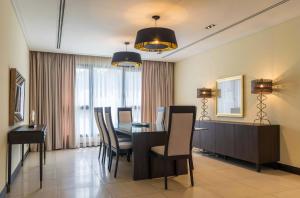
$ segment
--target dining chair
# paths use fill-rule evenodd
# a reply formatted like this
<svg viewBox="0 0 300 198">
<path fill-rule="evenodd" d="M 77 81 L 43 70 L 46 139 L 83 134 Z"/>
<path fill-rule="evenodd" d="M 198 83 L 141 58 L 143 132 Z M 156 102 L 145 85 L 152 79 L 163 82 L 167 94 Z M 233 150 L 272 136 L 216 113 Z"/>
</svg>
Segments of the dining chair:
<svg viewBox="0 0 300 198">
<path fill-rule="evenodd" d="M 119 157 L 120 155 L 125 154 L 127 155 L 127 161 L 130 161 L 130 156 L 132 152 L 132 142 L 130 141 L 119 141 L 119 140 L 113 126 L 112 118 L 111 113 L 111 108 L 109 107 L 105 107 L 105 121 L 109 136 L 111 141 L 110 148 L 110 155 L 109 160 L 110 158 L 109 165 L 109 170 L 111 170 L 113 155 L 114 157 L 114 153 L 116 157 L 116 162 L 114 176 L 116 179 L 118 166 Z"/>
<path fill-rule="evenodd" d="M 110 140 L 104 120 L 103 109 L 102 107 L 96 107 L 95 109 L 94 107 L 94 112 L 97 126 L 100 133 L 100 136 L 102 140 L 100 143 L 100 147 L 98 159 L 100 159 L 101 152 L 101 148 L 103 144 L 102 158 L 102 162 L 104 165 L 108 149 L 110 148 Z"/>
<path fill-rule="evenodd" d="M 169 119 L 168 117 L 169 122 L 168 131 L 166 140 L 165 145 L 151 147 L 149 158 L 149 174 L 150 178 L 152 177 L 151 172 L 151 161 L 152 157 L 157 157 L 161 158 L 164 162 L 164 175 L 165 189 L 169 188 L 168 187 L 167 180 L 167 172 L 168 174 L 167 165 L 170 160 L 174 163 L 175 174 L 177 171 L 176 160 L 183 159 L 187 159 L 189 163 L 189 169 L 190 175 L 191 185 L 194 186 L 192 165 L 192 143 L 193 131 L 195 122 L 196 114 L 196 106 L 170 106 L 169 111 Z"/>
<path fill-rule="evenodd" d="M 132 108 L 128 107 L 120 107 L 117 109 L 118 113 L 118 123 L 132 123 Z"/>
<path fill-rule="evenodd" d="M 167 108 L 163 107 L 158 107 L 157 109 L 156 120 L 156 124 L 159 125 L 164 125 L 165 117 L 165 109 Z"/>
</svg>

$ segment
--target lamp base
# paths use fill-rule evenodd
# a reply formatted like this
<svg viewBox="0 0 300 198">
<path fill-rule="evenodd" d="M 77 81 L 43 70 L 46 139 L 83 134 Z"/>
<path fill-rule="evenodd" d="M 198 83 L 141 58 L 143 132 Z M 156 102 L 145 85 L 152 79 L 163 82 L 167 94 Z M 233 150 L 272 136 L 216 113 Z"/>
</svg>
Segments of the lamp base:
<svg viewBox="0 0 300 198">
<path fill-rule="evenodd" d="M 201 110 L 202 108 L 201 115 L 199 118 L 199 120 L 211 120 L 211 119 L 208 115 L 207 109 L 208 107 L 207 102 L 208 104 L 208 102 L 207 98 L 202 98 L 202 103 Z"/>
<path fill-rule="evenodd" d="M 265 125 L 265 123 L 266 123 L 270 125 L 271 125 L 271 122 L 267 119 L 263 118 L 265 119 L 260 119 L 258 118 L 254 120 L 253 123 L 254 124 L 258 123 L 260 125 Z"/>
<path fill-rule="evenodd" d="M 29 123 L 28 128 L 35 128 L 36 126 L 36 124 L 30 124 Z"/>
<path fill-rule="evenodd" d="M 201 116 L 200 115 L 199 120 L 208 120 L 208 121 L 212 119 L 208 116 Z"/>
<path fill-rule="evenodd" d="M 256 105 L 258 109 L 257 117 L 258 118 L 254 119 L 253 124 L 259 123 L 260 125 L 264 125 L 265 121 L 266 122 L 270 125 L 271 125 L 270 121 L 267 118 L 267 113 L 263 110 L 265 110 L 267 106 L 266 105 L 264 102 L 267 98 L 267 96 L 265 96 L 262 92 L 257 96 L 258 104 Z"/>
</svg>

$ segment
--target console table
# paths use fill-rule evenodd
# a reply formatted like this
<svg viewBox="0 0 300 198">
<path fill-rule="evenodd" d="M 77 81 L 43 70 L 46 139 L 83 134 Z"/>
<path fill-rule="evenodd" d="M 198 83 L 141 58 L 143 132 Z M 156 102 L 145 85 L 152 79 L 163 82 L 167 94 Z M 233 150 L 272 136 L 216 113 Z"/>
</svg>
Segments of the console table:
<svg viewBox="0 0 300 198">
<path fill-rule="evenodd" d="M 37 125 L 33 128 L 30 128 L 26 125 L 15 128 L 8 133 L 8 177 L 7 192 L 10 192 L 11 176 L 11 166 L 12 144 L 21 144 L 22 146 L 22 158 L 21 165 L 23 165 L 23 163 L 24 157 L 23 159 L 24 151 L 24 144 L 39 144 L 40 160 L 40 188 L 42 188 L 43 166 L 43 149 L 44 151 L 44 163 L 46 159 L 46 146 L 45 142 L 46 130 L 46 125 Z"/>
<path fill-rule="evenodd" d="M 193 144 L 194 147 L 202 149 L 205 151 L 249 162 L 256 164 L 256 168 L 258 172 L 261 170 L 261 164 L 274 163 L 280 160 L 280 129 L 279 125 L 262 125 L 250 123 L 235 122 L 215 121 L 196 121 L 196 127 L 201 127 L 206 128 L 209 130 L 204 130 L 194 133 Z"/>
</svg>

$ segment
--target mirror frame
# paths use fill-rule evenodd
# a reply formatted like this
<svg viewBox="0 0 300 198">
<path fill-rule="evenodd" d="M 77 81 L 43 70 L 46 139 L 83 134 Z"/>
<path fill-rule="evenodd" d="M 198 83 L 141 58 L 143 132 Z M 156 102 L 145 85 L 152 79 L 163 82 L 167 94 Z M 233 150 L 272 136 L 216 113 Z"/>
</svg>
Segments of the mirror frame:
<svg viewBox="0 0 300 198">
<path fill-rule="evenodd" d="M 17 68 L 11 68 L 10 71 L 10 84 L 9 103 L 9 126 L 13 126 L 14 124 L 19 122 L 24 121 L 25 113 L 25 92 L 26 86 L 24 77 L 15 69 Z M 20 91 L 20 94 L 23 94 L 23 96 L 20 96 L 23 101 L 19 101 L 24 104 L 19 104 L 23 106 L 23 108 L 21 112 L 16 112 L 16 105 L 17 103 L 16 98 L 17 90 L 24 89 Z"/>
<path fill-rule="evenodd" d="M 216 104 L 215 102 L 216 108 L 216 116 L 221 117 L 244 117 L 244 76 L 242 75 L 237 75 L 239 76 L 235 76 L 219 79 L 217 79 L 216 84 Z M 240 82 L 241 96 L 240 95 L 241 104 L 241 109 L 240 113 L 222 113 L 218 112 L 218 104 L 219 88 L 218 84 L 221 82 L 227 81 L 231 81 L 234 80 L 240 80 L 241 84 Z"/>
</svg>

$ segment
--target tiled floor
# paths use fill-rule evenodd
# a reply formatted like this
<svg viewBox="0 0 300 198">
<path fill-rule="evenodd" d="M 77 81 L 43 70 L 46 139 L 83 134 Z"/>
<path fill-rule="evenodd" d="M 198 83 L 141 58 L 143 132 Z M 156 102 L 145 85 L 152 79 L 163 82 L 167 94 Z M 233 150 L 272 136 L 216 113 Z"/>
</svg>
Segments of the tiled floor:
<svg viewBox="0 0 300 198">
<path fill-rule="evenodd" d="M 38 153 L 31 153 L 26 160 L 23 168 L 12 185 L 11 192 L 8 196 L 13 198 L 26 197 L 56 198 L 57 197 L 79 198 L 92 197 L 122 197 L 163 198 L 167 197 L 174 198 L 190 197 L 209 198 L 238 198 L 242 197 L 255 198 L 300 198 L 300 176 L 291 174 L 277 170 L 269 169 L 265 169 L 260 173 L 255 172 L 251 167 L 242 167 L 237 165 L 194 153 L 194 162 L 195 168 L 194 172 L 195 186 L 191 187 L 188 175 L 169 178 L 169 190 L 165 191 L 163 188 L 163 179 L 158 179 L 138 181 L 131 180 L 131 164 L 124 159 L 120 161 L 118 178 L 114 179 L 112 175 L 107 170 L 102 168 L 97 159 L 98 152 L 98 148 L 88 148 L 84 149 L 80 149 L 48 152 L 47 159 L 47 163 L 44 167 L 44 183 L 42 191 L 39 188 L 39 178 Z"/>
</svg>

